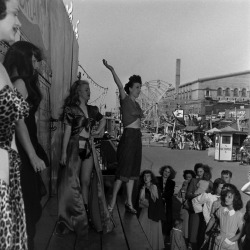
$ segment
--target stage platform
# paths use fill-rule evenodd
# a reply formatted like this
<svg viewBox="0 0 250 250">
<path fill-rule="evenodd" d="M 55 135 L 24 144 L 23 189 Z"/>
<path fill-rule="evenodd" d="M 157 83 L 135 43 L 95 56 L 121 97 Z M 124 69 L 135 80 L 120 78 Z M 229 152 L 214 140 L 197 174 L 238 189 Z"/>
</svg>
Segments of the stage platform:
<svg viewBox="0 0 250 250">
<path fill-rule="evenodd" d="M 57 218 L 57 197 L 52 197 L 45 203 L 44 207 L 42 217 L 37 225 L 37 228 L 35 242 L 36 250 L 107 250 L 149 250 L 151 247 L 136 216 L 125 212 L 124 201 L 119 197 L 113 212 L 113 216 L 116 224 L 116 227 L 113 232 L 104 235 L 96 232 L 92 229 L 89 230 L 89 234 L 85 239 L 81 239 L 81 242 L 76 242 L 76 236 L 73 232 L 63 235 L 57 234 L 55 230 Z M 75 248 L 76 244 L 78 248 Z"/>
</svg>

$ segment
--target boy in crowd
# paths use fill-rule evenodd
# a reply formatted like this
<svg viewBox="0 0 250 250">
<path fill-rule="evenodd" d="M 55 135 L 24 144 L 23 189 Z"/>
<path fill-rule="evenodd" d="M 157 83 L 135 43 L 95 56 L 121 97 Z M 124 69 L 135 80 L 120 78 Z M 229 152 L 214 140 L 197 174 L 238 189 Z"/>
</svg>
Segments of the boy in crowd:
<svg viewBox="0 0 250 250">
<path fill-rule="evenodd" d="M 227 170 L 222 170 L 221 175 L 221 179 L 222 179 L 227 183 L 231 183 L 232 173 L 231 171 Z"/>
</svg>

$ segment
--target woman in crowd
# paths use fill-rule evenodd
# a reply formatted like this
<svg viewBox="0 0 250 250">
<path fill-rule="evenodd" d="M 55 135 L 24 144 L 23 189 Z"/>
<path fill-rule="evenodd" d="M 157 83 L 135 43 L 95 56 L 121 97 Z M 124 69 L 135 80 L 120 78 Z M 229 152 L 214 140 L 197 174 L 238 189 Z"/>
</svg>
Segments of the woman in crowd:
<svg viewBox="0 0 250 250">
<path fill-rule="evenodd" d="M 239 250 L 237 242 L 242 234 L 243 222 L 243 215 L 240 211 L 243 205 L 239 191 L 235 188 L 231 189 L 227 189 L 222 191 L 221 196 L 222 205 L 215 213 L 215 217 L 219 219 L 220 230 L 219 234 L 215 239 L 213 250 Z M 207 227 L 206 232 L 206 238 L 208 237 L 207 234 L 210 230 L 215 222 L 215 218 L 212 216 Z"/>
<path fill-rule="evenodd" d="M 36 119 L 35 115 L 42 98 L 42 96 L 38 84 L 38 62 L 41 61 L 41 51 L 34 45 L 25 41 L 19 41 L 10 46 L 7 52 L 3 63 L 10 77 L 13 84 L 29 104 L 29 116 L 24 119 L 25 125 L 19 122 L 16 131 L 17 136 L 16 141 L 17 148 L 22 162 L 20 172 L 22 190 L 25 208 L 28 239 L 28 247 L 30 250 L 34 249 L 34 239 L 36 227 L 35 226 L 39 219 L 42 213 L 42 208 L 40 202 L 42 196 L 41 189 L 45 190 L 39 171 L 44 169 L 37 169 L 33 162 L 33 158 L 39 156 L 48 166 L 49 162 L 47 156 L 41 145 L 38 143 L 37 132 Z M 29 148 L 33 148 L 34 151 L 32 155 L 29 154 Z M 26 134 L 28 131 L 28 137 Z"/>
<path fill-rule="evenodd" d="M 125 203 L 126 212 L 127 211 L 135 215 L 137 212 L 133 205 L 132 200 L 132 196 L 134 181 L 139 178 L 141 166 L 142 149 L 141 134 L 140 128 L 141 124 L 141 118 L 143 117 L 143 113 L 139 105 L 136 101 L 140 93 L 142 81 L 140 76 L 136 75 L 131 76 L 128 83 L 126 84 L 124 88 L 113 67 L 108 64 L 106 60 L 102 60 L 105 67 L 110 70 L 113 76 L 115 82 L 119 90 L 121 107 L 122 121 L 124 129 L 123 133 L 120 140 L 117 151 L 118 168 L 116 174 L 116 179 L 114 185 L 112 197 L 111 201 L 109 205 L 109 211 L 112 212 L 116 202 L 117 194 L 121 186 L 122 182 L 126 183 L 127 196 L 127 200 Z"/>
<path fill-rule="evenodd" d="M 213 186 L 213 188 L 211 193 L 209 192 L 207 193 L 203 193 L 196 197 L 192 199 L 192 202 L 195 213 L 198 213 L 202 212 L 206 223 L 207 225 L 210 219 L 210 215 L 213 203 L 220 198 L 222 188 L 225 183 L 224 179 L 218 178 L 214 181 Z"/>
<path fill-rule="evenodd" d="M 172 219 L 173 215 L 172 210 L 172 200 L 174 192 L 175 186 L 175 181 L 172 180 L 175 178 L 176 172 L 171 166 L 165 165 L 160 168 L 159 173 L 160 173 L 160 177 L 158 177 L 158 181 L 160 193 L 163 200 L 165 204 L 166 221 L 163 222 L 163 233 L 167 236 L 169 236 L 172 228 Z"/>
<path fill-rule="evenodd" d="M 157 184 L 157 180 L 151 170 L 145 170 L 141 173 L 140 177 L 139 200 L 139 206 L 141 209 L 140 213 L 139 218 L 140 223 L 147 237 L 153 250 L 160 250 L 164 249 L 164 244 L 162 232 L 161 220 L 165 220 L 164 206 L 156 184 Z"/>
<path fill-rule="evenodd" d="M 202 212 L 198 213 L 195 213 L 193 209 L 191 210 L 190 208 L 189 226 L 189 240 L 192 246 L 193 250 L 199 249 L 203 242 L 204 236 L 204 231 L 206 226 Z M 187 189 L 186 198 L 188 202 L 191 209 L 192 207 L 192 199 L 201 194 L 198 193 L 195 194 L 195 192 L 198 188 L 197 184 L 199 181 L 204 179 L 204 173 L 207 178 L 211 178 L 211 171 L 209 167 L 209 166 L 201 164 L 202 163 L 198 163 L 194 166 L 194 170 L 197 176 L 197 178 L 192 179 Z M 209 181 L 209 189 L 212 189 L 212 183 L 213 182 Z"/>
<path fill-rule="evenodd" d="M 206 239 L 207 243 L 206 242 L 207 248 L 208 250 L 212 250 L 214 246 L 215 238 L 218 236 L 219 232 L 219 221 L 215 215 L 219 208 L 222 206 L 221 201 L 221 197 L 223 192 L 227 192 L 229 190 L 234 190 L 236 193 L 237 188 L 232 184 L 228 183 L 224 183 L 221 190 L 221 194 L 217 199 L 217 200 L 213 202 L 210 214 L 210 219 L 208 223 L 209 223 L 211 219 L 214 220 L 213 225 L 210 229 L 209 232 L 206 230 L 208 232 L 207 235 Z"/>
<path fill-rule="evenodd" d="M 76 232 L 78 240 L 82 239 L 88 231 L 88 224 L 91 223 L 97 231 L 110 232 L 113 228 L 110 215 L 107 209 L 103 187 L 102 177 L 95 150 L 92 137 L 91 136 L 99 134 L 105 126 L 105 119 L 99 111 L 97 107 L 86 104 L 90 98 L 90 92 L 89 83 L 84 80 L 78 80 L 70 87 L 70 92 L 64 103 L 63 119 L 64 127 L 64 133 L 62 146 L 61 165 L 58 187 L 58 214 L 59 218 L 58 225 L 58 229 L 68 229 Z M 96 131 L 91 131 L 96 122 L 100 122 Z"/>
<path fill-rule="evenodd" d="M 195 172 L 192 170 L 184 170 L 183 173 L 183 177 L 185 180 L 182 185 L 182 188 L 179 190 L 178 197 L 182 199 L 182 205 L 180 213 L 180 216 L 183 221 L 182 226 L 183 235 L 185 239 L 186 243 L 188 243 L 188 236 L 189 236 L 188 232 L 188 228 L 189 224 L 188 225 L 189 219 L 189 211 L 190 207 L 188 205 L 187 201 L 185 197 L 188 185 L 192 179 L 196 177 Z"/>
<path fill-rule="evenodd" d="M 0 157 L 1 161 L 0 174 L 0 238 L 0 249 L 10 249 L 27 250 L 27 239 L 24 206 L 20 181 L 20 158 L 16 148 L 14 137 L 15 131 L 15 126 L 17 122 L 22 120 L 28 116 L 28 104 L 17 90 L 13 87 L 6 71 L 0 62 L 0 127 L 2 128 L 0 131 Z M 19 8 L 18 4 L 18 0 L 0 0 L 0 40 L 8 42 L 10 41 L 14 41 L 16 33 L 20 26 L 20 23 L 17 17 Z M 35 167 L 42 167 L 39 161 Z"/>
</svg>

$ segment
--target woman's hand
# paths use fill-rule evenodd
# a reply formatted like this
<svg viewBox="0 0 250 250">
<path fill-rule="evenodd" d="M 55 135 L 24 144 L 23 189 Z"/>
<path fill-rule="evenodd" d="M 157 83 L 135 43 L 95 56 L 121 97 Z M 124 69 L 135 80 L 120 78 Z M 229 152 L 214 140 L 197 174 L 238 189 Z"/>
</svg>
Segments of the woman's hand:
<svg viewBox="0 0 250 250">
<path fill-rule="evenodd" d="M 104 58 L 103 60 L 102 60 L 105 67 L 111 71 L 115 70 L 114 69 L 111 65 L 110 66 Z"/>
<path fill-rule="evenodd" d="M 44 170 L 45 168 L 46 170 L 46 166 L 43 160 L 42 160 L 36 155 L 34 155 L 31 157 L 30 158 L 31 165 L 32 165 L 35 172 L 39 172 Z"/>
<path fill-rule="evenodd" d="M 65 166 L 66 164 L 67 155 L 66 152 L 64 153 L 62 153 L 60 161 L 60 165 Z"/>
<path fill-rule="evenodd" d="M 100 132 L 98 131 L 93 131 L 92 133 L 91 131 L 91 136 L 95 136 L 100 134 Z"/>
</svg>

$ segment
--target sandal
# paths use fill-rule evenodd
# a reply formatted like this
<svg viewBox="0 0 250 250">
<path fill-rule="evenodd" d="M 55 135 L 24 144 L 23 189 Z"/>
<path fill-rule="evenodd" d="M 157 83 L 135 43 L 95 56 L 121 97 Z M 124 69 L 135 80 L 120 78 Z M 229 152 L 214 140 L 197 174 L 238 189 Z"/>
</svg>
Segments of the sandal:
<svg viewBox="0 0 250 250">
<path fill-rule="evenodd" d="M 127 204 L 129 203 L 125 203 L 125 208 L 127 213 L 128 212 L 132 214 L 137 214 L 137 210 L 135 210 L 132 206 L 132 205 Z"/>
</svg>

